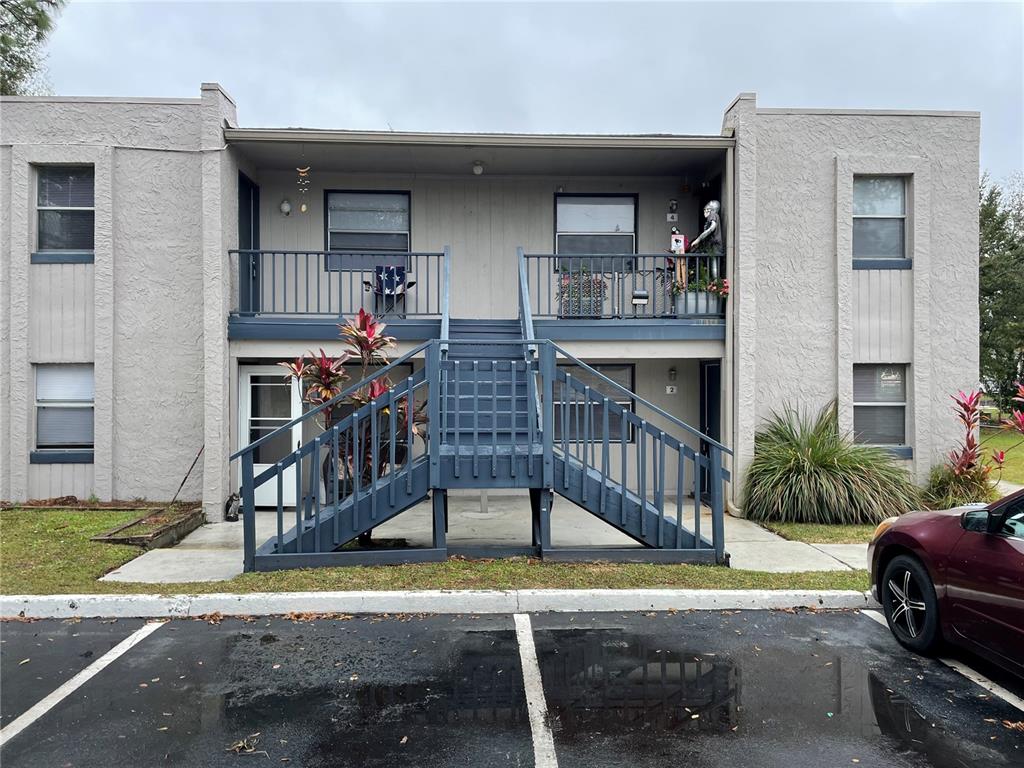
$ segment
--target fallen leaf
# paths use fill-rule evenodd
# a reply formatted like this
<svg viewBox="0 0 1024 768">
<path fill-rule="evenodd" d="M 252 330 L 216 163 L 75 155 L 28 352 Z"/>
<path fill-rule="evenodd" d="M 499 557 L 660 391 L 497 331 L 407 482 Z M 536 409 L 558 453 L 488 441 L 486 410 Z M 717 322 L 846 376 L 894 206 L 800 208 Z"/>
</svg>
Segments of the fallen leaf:
<svg viewBox="0 0 1024 768">
<path fill-rule="evenodd" d="M 19 662 L 19 666 L 22 665 L 26 664 L 30 662 L 30 658 L 26 658 Z"/>
<path fill-rule="evenodd" d="M 400 741 L 400 744 L 404 745 L 405 744 L 408 742 L 408 736 L 406 735 L 405 737 L 404 735 Z"/>
</svg>

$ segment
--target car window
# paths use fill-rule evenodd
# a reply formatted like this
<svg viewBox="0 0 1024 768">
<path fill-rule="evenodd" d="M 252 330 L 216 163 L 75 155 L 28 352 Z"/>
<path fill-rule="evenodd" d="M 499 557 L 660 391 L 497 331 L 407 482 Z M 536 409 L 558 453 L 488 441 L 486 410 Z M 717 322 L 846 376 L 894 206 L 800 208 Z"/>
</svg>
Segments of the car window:
<svg viewBox="0 0 1024 768">
<path fill-rule="evenodd" d="M 1006 516 L 999 534 L 1015 538 L 1024 539 L 1024 497 L 1013 503 L 1006 512 Z"/>
</svg>

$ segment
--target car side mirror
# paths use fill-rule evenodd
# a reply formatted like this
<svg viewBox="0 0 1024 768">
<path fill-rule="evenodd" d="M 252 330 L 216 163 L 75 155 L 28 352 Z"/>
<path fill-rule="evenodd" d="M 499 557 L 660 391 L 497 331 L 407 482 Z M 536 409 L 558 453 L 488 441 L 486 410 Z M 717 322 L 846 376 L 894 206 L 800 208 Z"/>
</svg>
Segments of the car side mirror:
<svg viewBox="0 0 1024 768">
<path fill-rule="evenodd" d="M 1004 521 L 1004 516 L 1003 512 L 989 511 L 987 517 L 987 524 L 986 529 L 988 534 L 998 534 L 1002 529 Z"/>
</svg>

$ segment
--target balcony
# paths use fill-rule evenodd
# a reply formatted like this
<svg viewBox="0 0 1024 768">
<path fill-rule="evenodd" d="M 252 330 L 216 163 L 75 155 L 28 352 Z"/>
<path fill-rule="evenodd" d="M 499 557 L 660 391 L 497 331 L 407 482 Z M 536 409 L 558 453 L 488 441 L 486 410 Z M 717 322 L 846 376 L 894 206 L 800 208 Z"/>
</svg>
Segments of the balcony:
<svg viewBox="0 0 1024 768">
<path fill-rule="evenodd" d="M 450 267 L 450 250 L 436 252 L 370 253 L 270 250 L 230 250 L 229 255 L 232 262 L 232 305 L 229 320 L 229 339 L 250 339 L 318 340 L 337 337 L 337 323 L 363 309 L 385 318 L 392 335 L 401 340 L 418 340 L 436 338 L 440 335 L 444 287 Z"/>
<path fill-rule="evenodd" d="M 725 258 L 723 254 L 690 254 L 678 256 L 669 253 L 616 255 L 578 254 L 525 254 L 520 249 L 519 258 L 537 337 L 557 340 L 586 339 L 628 340 L 675 339 L 724 339 L 725 299 L 721 292 Z"/>
</svg>

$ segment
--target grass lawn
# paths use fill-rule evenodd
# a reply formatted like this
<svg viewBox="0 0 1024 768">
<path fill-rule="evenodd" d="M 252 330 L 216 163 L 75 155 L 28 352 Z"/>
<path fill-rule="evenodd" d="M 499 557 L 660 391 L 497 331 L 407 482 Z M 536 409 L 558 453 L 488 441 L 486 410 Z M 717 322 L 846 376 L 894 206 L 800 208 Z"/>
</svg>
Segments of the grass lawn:
<svg viewBox="0 0 1024 768">
<path fill-rule="evenodd" d="M 142 553 L 139 548 L 88 541 L 89 537 L 132 519 L 137 513 L 88 510 L 19 509 L 0 511 L 0 591 L 4 594 L 126 593 L 174 593 L 357 590 L 438 589 L 591 588 L 611 588 L 854 589 L 868 589 L 867 571 L 788 573 L 781 574 L 734 570 L 716 566 L 594 563 L 588 564 L 546 563 L 526 557 L 497 560 L 450 559 L 446 562 L 395 566 L 306 569 L 241 575 L 229 581 L 155 585 L 99 582 L 95 579 Z"/>
<path fill-rule="evenodd" d="M 764 523 L 764 527 L 789 540 L 810 543 L 849 544 L 868 543 L 875 528 L 875 524 L 861 525 L 840 525 L 818 524 L 784 523 Z"/>
<path fill-rule="evenodd" d="M 1003 430 L 988 429 L 982 428 L 981 437 L 984 451 L 986 455 L 990 455 L 992 450 L 1007 450 L 1006 459 L 1001 479 L 1013 483 L 1024 485 L 1024 445 L 1011 450 L 1024 440 L 1019 434 Z"/>
</svg>

